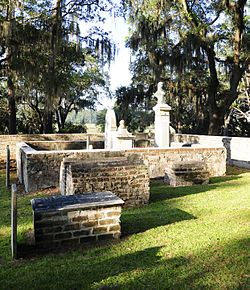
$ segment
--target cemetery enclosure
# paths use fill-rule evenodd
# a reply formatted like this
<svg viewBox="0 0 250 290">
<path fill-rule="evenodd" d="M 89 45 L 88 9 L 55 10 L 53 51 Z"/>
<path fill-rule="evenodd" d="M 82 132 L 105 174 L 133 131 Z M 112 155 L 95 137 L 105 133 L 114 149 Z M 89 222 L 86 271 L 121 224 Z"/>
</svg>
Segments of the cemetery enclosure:
<svg viewBox="0 0 250 290">
<path fill-rule="evenodd" d="M 0 162 L 2 165 L 5 161 L 6 155 L 6 146 L 9 145 L 10 149 L 11 157 L 12 161 L 16 159 L 16 144 L 20 142 L 27 142 L 31 141 L 35 143 L 37 141 L 48 141 L 48 143 L 47 144 L 51 143 L 49 141 L 82 141 L 86 142 L 87 138 L 88 135 L 92 141 L 103 141 L 104 139 L 103 134 L 86 134 L 78 133 L 80 134 L 75 134 L 71 133 L 73 134 L 47 134 L 17 135 L 0 135 Z M 59 142 L 57 146 L 59 146 L 60 142 Z M 65 148 L 60 148 L 63 149 Z"/>
<path fill-rule="evenodd" d="M 177 142 L 192 144 L 199 144 L 199 146 L 210 147 L 220 147 L 222 146 L 226 148 L 227 156 L 227 164 L 241 167 L 246 168 L 250 168 L 250 157 L 249 153 L 250 143 L 250 138 L 244 137 L 239 137 L 217 136 L 200 135 L 184 134 L 175 134 L 172 141 Z"/>
<path fill-rule="evenodd" d="M 202 161 L 205 163 L 210 176 L 220 176 L 225 174 L 226 170 L 226 153 L 224 148 L 189 148 L 185 147 L 181 148 L 137 148 L 115 151 L 117 150 L 74 150 L 52 151 L 37 151 L 26 144 L 22 142 L 17 159 L 18 179 L 23 182 L 25 186 L 25 190 L 28 192 L 42 188 L 54 186 L 59 187 L 60 166 L 63 158 L 71 158 L 81 160 L 96 160 L 105 158 L 126 157 L 130 160 L 134 160 L 137 159 L 142 160 L 148 169 L 149 178 L 163 177 L 165 173 L 165 168 L 172 165 L 174 162 L 189 161 Z"/>
</svg>

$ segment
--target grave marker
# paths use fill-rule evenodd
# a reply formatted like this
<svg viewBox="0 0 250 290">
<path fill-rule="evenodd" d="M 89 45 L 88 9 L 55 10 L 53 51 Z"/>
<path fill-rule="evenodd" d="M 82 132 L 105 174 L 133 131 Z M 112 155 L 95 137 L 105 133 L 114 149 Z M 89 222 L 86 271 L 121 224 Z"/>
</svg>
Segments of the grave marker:
<svg viewBox="0 0 250 290">
<path fill-rule="evenodd" d="M 158 147 L 169 147 L 169 133 L 170 127 L 169 129 L 170 123 L 170 113 L 171 107 L 165 103 L 165 99 L 164 97 L 165 93 L 163 89 L 162 88 L 163 84 L 164 83 L 160 82 L 158 84 L 157 91 L 154 95 L 157 99 L 158 100 L 157 104 L 153 109 L 155 112 L 155 146 Z"/>
</svg>

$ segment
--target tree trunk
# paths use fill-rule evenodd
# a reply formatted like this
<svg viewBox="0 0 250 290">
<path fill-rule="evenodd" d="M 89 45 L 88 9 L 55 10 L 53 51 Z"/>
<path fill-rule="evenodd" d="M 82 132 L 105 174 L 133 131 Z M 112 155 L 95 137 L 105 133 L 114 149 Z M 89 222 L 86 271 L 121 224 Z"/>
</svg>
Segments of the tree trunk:
<svg viewBox="0 0 250 290">
<path fill-rule="evenodd" d="M 58 46 L 59 33 L 61 22 L 61 0 L 53 0 L 52 20 L 51 37 L 51 52 L 49 64 L 49 75 L 48 90 L 48 94 L 45 101 L 45 105 L 44 126 L 44 132 L 47 133 L 52 133 L 53 131 L 53 112 L 52 105 L 54 101 L 57 96 L 57 89 L 56 76 L 55 78 L 56 72 L 56 62 Z"/>
<path fill-rule="evenodd" d="M 53 131 L 53 112 L 52 114 L 51 110 L 45 110 L 44 119 L 44 133 L 52 133 Z"/>
<path fill-rule="evenodd" d="M 56 117 L 58 129 L 58 130 L 60 133 L 62 128 L 61 123 L 61 118 L 59 109 L 57 110 L 56 111 Z"/>
<path fill-rule="evenodd" d="M 8 37 L 9 41 L 7 43 L 6 51 L 6 55 L 8 71 L 7 87 L 8 89 L 7 96 L 8 94 L 8 126 L 9 134 L 15 134 L 17 133 L 16 124 L 16 107 L 15 94 L 15 90 L 13 80 L 13 75 L 14 73 L 11 68 L 12 64 L 12 60 L 14 52 L 14 47 L 11 43 L 13 35 L 13 30 L 11 25 L 15 18 L 15 3 L 14 1 L 10 1 L 7 5 L 7 12 L 6 19 L 9 21 L 10 25 L 10 29 L 8 33 Z"/>
<path fill-rule="evenodd" d="M 14 85 L 12 80 L 9 76 L 7 81 L 8 87 L 8 112 L 9 118 L 8 122 L 9 130 L 9 134 L 15 134 L 17 133 L 16 126 L 16 105 L 15 98 Z"/>
<path fill-rule="evenodd" d="M 208 135 L 221 135 L 221 129 L 224 124 L 224 115 L 226 114 L 221 111 L 223 110 L 213 110 L 212 114 L 209 117 L 209 122 Z"/>
</svg>

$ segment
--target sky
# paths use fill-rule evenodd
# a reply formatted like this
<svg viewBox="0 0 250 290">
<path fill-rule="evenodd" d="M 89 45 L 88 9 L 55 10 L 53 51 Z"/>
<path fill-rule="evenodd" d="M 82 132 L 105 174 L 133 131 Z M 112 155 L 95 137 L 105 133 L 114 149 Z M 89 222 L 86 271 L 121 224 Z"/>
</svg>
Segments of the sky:
<svg viewBox="0 0 250 290">
<path fill-rule="evenodd" d="M 125 86 L 130 84 L 131 80 L 131 75 L 129 71 L 130 55 L 130 50 L 125 47 L 125 40 L 128 33 L 128 27 L 125 22 L 124 18 L 110 18 L 105 24 L 106 29 L 112 31 L 112 37 L 117 47 L 117 53 L 115 59 L 111 64 L 110 67 L 111 89 L 113 91 L 120 86 Z"/>
<path fill-rule="evenodd" d="M 115 43 L 116 47 L 116 53 L 115 58 L 106 69 L 110 76 L 110 91 L 114 94 L 116 89 L 121 86 L 128 86 L 131 82 L 131 75 L 129 71 L 130 57 L 130 49 L 125 47 L 125 41 L 128 34 L 128 27 L 123 17 L 113 17 L 111 16 L 106 18 L 105 22 L 102 24 L 102 28 L 106 31 L 110 32 L 110 36 L 111 40 Z M 115 103 L 115 99 L 111 99 L 104 95 L 103 98 L 99 98 L 99 104 L 96 104 L 97 111 L 104 108 L 113 107 L 114 103 Z M 84 22 L 84 26 L 80 26 L 82 34 L 87 34 L 90 27 L 96 23 L 87 25 Z"/>
</svg>

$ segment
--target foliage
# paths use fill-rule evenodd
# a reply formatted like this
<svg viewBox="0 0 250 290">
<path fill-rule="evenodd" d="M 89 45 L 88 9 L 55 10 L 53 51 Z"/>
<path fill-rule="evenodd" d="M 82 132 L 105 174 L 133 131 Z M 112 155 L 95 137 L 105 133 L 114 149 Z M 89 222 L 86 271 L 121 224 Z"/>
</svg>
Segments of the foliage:
<svg viewBox="0 0 250 290">
<path fill-rule="evenodd" d="M 140 208 L 123 210 L 121 219 L 123 236 L 120 242 L 85 246 L 79 249 L 57 253 L 34 255 L 34 248 L 30 245 L 30 257 L 13 262 L 10 258 L 10 193 L 4 187 L 4 176 L 2 171 L 0 177 L 1 185 L 0 238 L 1 258 L 0 277 L 2 289 L 94 289 L 107 288 L 130 289 L 246 289 L 248 284 L 248 274 L 249 262 L 247 258 L 249 243 L 249 233 L 248 229 L 249 215 L 249 196 L 250 173 L 246 171 L 233 169 L 228 176 L 213 178 L 209 185 L 200 185 L 189 187 L 171 188 L 160 182 L 152 182 L 151 187 L 151 199 L 150 204 Z M 30 199 L 34 197 L 39 197 L 43 194 L 29 195 L 18 195 L 18 231 L 19 253 L 29 250 L 28 242 L 33 226 Z"/>
<path fill-rule="evenodd" d="M 70 1 L 59 0 L 53 1 L 36 1 L 26 0 L 21 2 L 17 1 L 7 1 L 1 2 L 0 23 L 0 70 L 3 77 L 1 81 L 7 83 L 8 101 L 12 106 L 9 126 L 15 129 L 16 103 L 26 103 L 39 117 L 40 122 L 37 126 L 41 132 L 48 132 L 52 130 L 55 117 L 57 121 L 59 129 L 63 128 L 67 115 L 70 111 L 89 106 L 93 106 L 97 94 L 98 86 L 104 87 L 107 80 L 106 74 L 101 73 L 101 68 L 113 57 L 113 46 L 109 39 L 109 34 L 96 25 L 87 35 L 81 35 L 79 24 L 80 19 L 85 24 L 96 20 L 103 21 L 103 16 L 111 10 L 113 4 L 109 1 L 82 1 L 78 0 Z"/>
<path fill-rule="evenodd" d="M 8 124 L 7 119 L 8 121 L 8 105 L 6 100 L 4 88 L 1 85 L 0 88 L 0 134 L 3 134 L 7 132 Z"/>
<path fill-rule="evenodd" d="M 134 84 L 146 83 L 150 93 L 144 95 L 147 97 L 152 94 L 152 85 L 155 90 L 157 81 L 164 80 L 170 105 L 175 109 L 174 122 L 178 131 L 182 131 L 183 126 L 190 117 L 192 111 L 193 126 L 191 123 L 192 130 L 198 132 L 202 131 L 212 134 L 219 134 L 226 115 L 231 105 L 237 98 L 239 94 L 239 84 L 242 77 L 249 65 L 249 19 L 245 14 L 247 6 L 247 0 L 229 1 L 191 1 L 187 0 L 169 1 L 148 0 L 140 2 L 132 0 L 126 2 L 132 26 L 131 33 L 128 44 L 136 53 L 136 60 L 132 67 L 134 74 Z M 185 108 L 187 105 L 191 108 L 185 112 L 179 112 L 179 108 Z"/>
<path fill-rule="evenodd" d="M 100 128 L 102 133 L 103 132 L 105 131 L 105 120 L 107 109 L 104 109 L 97 112 L 97 123 L 96 123 Z"/>
<path fill-rule="evenodd" d="M 87 132 L 86 127 L 85 125 L 79 125 L 81 124 L 76 125 L 71 123 L 72 122 L 66 122 L 64 126 L 65 127 L 58 132 L 63 133 L 85 133 Z"/>
<path fill-rule="evenodd" d="M 115 109 L 117 114 L 117 120 L 122 120 L 123 119 L 128 127 L 128 131 L 137 131 L 141 132 L 145 130 L 146 127 L 153 123 L 153 116 L 152 105 L 155 104 L 155 100 L 148 98 L 144 98 L 145 91 L 143 87 L 139 86 L 135 87 L 131 86 L 132 87 L 121 87 L 116 90 L 116 97 L 117 97 Z"/>
</svg>

